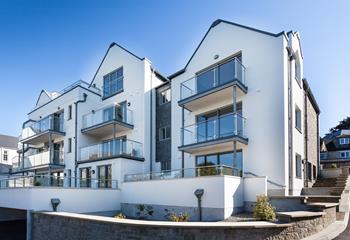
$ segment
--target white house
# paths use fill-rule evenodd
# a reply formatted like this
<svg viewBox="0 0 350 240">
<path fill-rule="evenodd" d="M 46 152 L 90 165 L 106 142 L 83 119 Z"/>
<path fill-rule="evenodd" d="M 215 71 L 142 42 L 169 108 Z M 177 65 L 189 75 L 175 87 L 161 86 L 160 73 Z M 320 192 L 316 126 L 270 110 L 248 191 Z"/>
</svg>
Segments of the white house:
<svg viewBox="0 0 350 240">
<path fill-rule="evenodd" d="M 309 178 L 306 171 L 318 169 L 318 121 L 319 109 L 303 73 L 303 55 L 300 44 L 300 38 L 297 32 L 270 33 L 223 20 L 216 20 L 209 29 L 183 69 L 167 77 L 156 71 L 148 59 L 139 57 L 114 42 L 110 45 L 90 84 L 80 81 L 59 92 L 41 91 L 35 107 L 28 115 L 28 121 L 23 124 L 19 166 L 13 169 L 14 177 L 2 183 L 3 191 L 10 191 L 15 182 L 14 178 L 20 178 L 23 187 L 36 185 L 61 188 L 55 193 L 40 194 L 40 201 L 47 205 L 21 205 L 22 209 L 44 209 L 49 207 L 48 201 L 59 193 L 64 202 L 61 210 L 73 211 L 74 206 L 67 204 L 69 197 L 82 189 L 99 189 L 98 193 L 93 191 L 89 192 L 91 199 L 101 199 L 83 209 L 77 207 L 76 211 L 121 210 L 128 215 L 134 215 L 139 204 L 151 205 L 156 211 L 155 218 L 161 218 L 165 209 L 186 211 L 197 217 L 197 199 L 193 191 L 202 190 L 203 219 L 212 220 L 225 218 L 238 211 L 242 211 L 246 202 L 254 202 L 257 194 L 282 195 L 299 195 L 303 187 L 311 183 L 316 176 Z M 99 209 L 96 202 L 103 204 L 101 190 L 118 191 L 115 206 L 107 204 Z M 17 207 L 14 203 L 10 204 L 0 198 L 0 207 Z M 35 188 L 30 196 L 35 199 Z M 64 194 L 69 187 L 69 191 L 70 196 Z"/>
<path fill-rule="evenodd" d="M 18 138 L 16 137 L 5 135 L 0 135 L 0 162 L 1 166 L 6 167 L 4 168 L 9 167 L 13 165 L 14 162 L 15 164 L 17 159 L 18 153 L 17 155 L 18 142 Z"/>
</svg>

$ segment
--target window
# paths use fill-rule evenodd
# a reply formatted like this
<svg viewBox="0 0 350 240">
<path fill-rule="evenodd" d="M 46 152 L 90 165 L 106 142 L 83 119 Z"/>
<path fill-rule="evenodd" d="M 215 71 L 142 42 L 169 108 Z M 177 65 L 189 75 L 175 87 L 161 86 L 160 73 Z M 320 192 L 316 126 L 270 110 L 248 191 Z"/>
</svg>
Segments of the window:
<svg viewBox="0 0 350 240">
<path fill-rule="evenodd" d="M 313 165 L 313 179 L 316 179 L 317 177 L 317 170 L 315 165 Z"/>
<path fill-rule="evenodd" d="M 72 105 L 69 105 L 68 108 L 68 120 L 72 119 Z"/>
<path fill-rule="evenodd" d="M 199 167 L 207 166 L 222 165 L 233 168 L 234 170 L 233 175 L 235 175 L 242 176 L 243 164 L 243 155 L 241 150 L 236 151 L 236 160 L 234 160 L 234 153 L 232 152 L 219 153 L 215 154 L 198 156 L 196 158 L 196 166 Z"/>
<path fill-rule="evenodd" d="M 98 187 L 101 188 L 111 188 L 112 186 L 112 172 L 111 165 L 106 165 L 102 166 L 98 166 L 97 170 L 98 174 Z"/>
<path fill-rule="evenodd" d="M 295 126 L 300 132 L 302 128 L 302 126 L 301 128 L 302 118 L 301 110 L 296 106 L 295 109 Z"/>
<path fill-rule="evenodd" d="M 307 164 L 307 178 L 310 182 L 312 179 L 312 165 L 309 161 Z"/>
<path fill-rule="evenodd" d="M 162 105 L 171 101 L 171 90 L 170 88 L 166 90 L 160 92 L 158 96 L 159 96 L 159 105 Z"/>
<path fill-rule="evenodd" d="M 80 171 L 80 187 L 91 187 L 91 168 L 89 167 L 87 168 L 81 168 Z"/>
<path fill-rule="evenodd" d="M 296 154 L 296 163 L 295 161 L 296 169 L 296 176 L 297 178 L 301 178 L 302 174 L 302 163 L 301 156 L 298 154 Z"/>
<path fill-rule="evenodd" d="M 327 153 L 321 153 L 320 155 L 320 159 L 327 159 Z"/>
<path fill-rule="evenodd" d="M 343 151 L 341 152 L 340 153 L 340 158 L 350 158 L 350 151 Z"/>
<path fill-rule="evenodd" d="M 68 138 L 68 151 L 66 152 L 71 153 L 72 151 L 72 138 Z"/>
<path fill-rule="evenodd" d="M 113 95 L 123 90 L 123 67 L 120 68 L 108 74 L 103 77 L 103 97 L 105 98 Z"/>
<path fill-rule="evenodd" d="M 3 156 L 3 161 L 8 161 L 8 151 L 4 151 Z"/>
<path fill-rule="evenodd" d="M 170 126 L 165 126 L 167 127 L 163 127 L 159 128 L 159 140 L 161 141 L 165 140 L 170 139 L 171 135 L 171 130 Z"/>
<path fill-rule="evenodd" d="M 170 171 L 171 169 L 171 161 L 162 161 L 161 164 L 161 171 Z"/>
<path fill-rule="evenodd" d="M 339 138 L 339 144 L 342 145 L 349 144 L 350 142 L 350 138 Z"/>
</svg>

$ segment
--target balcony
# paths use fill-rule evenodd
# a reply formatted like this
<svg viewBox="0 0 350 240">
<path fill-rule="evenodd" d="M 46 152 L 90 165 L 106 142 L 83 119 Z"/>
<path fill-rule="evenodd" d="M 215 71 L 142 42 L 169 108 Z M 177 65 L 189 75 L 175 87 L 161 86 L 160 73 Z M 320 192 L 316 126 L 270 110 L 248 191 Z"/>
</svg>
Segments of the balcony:
<svg viewBox="0 0 350 240">
<path fill-rule="evenodd" d="M 21 144 L 28 144 L 35 145 L 46 142 L 49 142 L 50 138 L 53 140 L 61 137 L 65 135 L 63 125 L 63 113 L 62 117 L 58 116 L 50 115 L 38 121 L 31 120 L 25 123 L 22 132 L 20 140 Z"/>
<path fill-rule="evenodd" d="M 114 139 L 116 140 L 111 140 L 101 143 L 81 148 L 80 151 L 80 163 L 102 160 L 117 158 L 128 158 L 136 160 L 140 160 L 143 161 L 143 147 L 141 143 L 135 141 L 124 139 Z"/>
<path fill-rule="evenodd" d="M 179 169 L 173 170 L 156 172 L 136 174 L 126 174 L 124 177 L 124 181 L 127 182 L 148 181 L 153 180 L 166 180 L 170 179 L 191 178 L 195 177 L 216 176 L 223 176 L 225 175 L 242 177 L 242 171 L 238 169 L 229 166 L 223 165 L 214 165 L 212 166 L 204 166 L 192 168 Z"/>
<path fill-rule="evenodd" d="M 237 97 L 240 97 L 247 93 L 248 89 L 246 85 L 246 70 L 242 63 L 236 58 L 235 58 L 225 63 L 205 71 L 184 82 L 180 86 L 180 101 L 177 103 L 190 111 L 194 111 L 206 107 L 211 104 L 228 99 L 233 99 L 233 91 L 232 86 L 237 86 Z"/>
<path fill-rule="evenodd" d="M 179 147 L 179 150 L 184 151 L 191 154 L 197 154 L 203 152 L 214 152 L 233 151 L 233 141 L 236 141 L 238 143 L 237 148 L 242 148 L 242 146 L 248 144 L 248 139 L 245 134 L 246 124 L 246 119 L 240 115 L 236 113 L 230 113 L 219 117 L 187 126 L 181 129 L 182 139 L 182 146 Z"/>
<path fill-rule="evenodd" d="M 18 172 L 30 170 L 41 169 L 48 169 L 48 167 L 51 167 L 52 169 L 65 167 L 64 166 L 64 154 L 62 150 L 50 150 L 38 153 L 37 153 L 27 156 L 24 157 L 24 162 L 22 156 L 21 159 L 19 163 L 12 170 L 12 172 Z"/>
<path fill-rule="evenodd" d="M 119 132 L 128 130 L 133 129 L 133 112 L 124 105 L 114 105 L 101 109 L 97 110 L 83 116 L 82 123 L 82 133 L 86 133 L 86 134 L 97 137 L 101 137 L 109 135 L 114 131 Z"/>
</svg>

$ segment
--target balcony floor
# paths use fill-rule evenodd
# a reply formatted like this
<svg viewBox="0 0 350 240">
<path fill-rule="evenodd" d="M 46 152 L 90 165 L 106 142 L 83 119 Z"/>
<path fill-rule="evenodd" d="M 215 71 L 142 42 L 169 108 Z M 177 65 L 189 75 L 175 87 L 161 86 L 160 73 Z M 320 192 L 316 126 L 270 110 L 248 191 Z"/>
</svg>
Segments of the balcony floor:
<svg viewBox="0 0 350 240">
<path fill-rule="evenodd" d="M 225 100 L 226 99 L 233 99 L 233 92 L 232 88 L 233 86 L 237 86 L 237 97 L 240 97 L 246 94 L 248 90 L 248 88 L 239 81 L 235 80 L 226 84 L 213 88 L 207 91 L 196 94 L 187 98 L 183 99 L 178 102 L 179 106 L 183 106 L 185 108 L 190 111 L 194 111 L 205 108 L 216 102 Z"/>
<path fill-rule="evenodd" d="M 187 153 L 194 154 L 201 154 L 214 153 L 228 151 L 233 151 L 233 142 L 236 141 L 237 143 L 237 149 L 241 149 L 243 146 L 248 144 L 248 140 L 249 139 L 238 136 L 231 136 L 229 137 L 221 138 L 213 140 L 205 141 L 186 145 L 180 146 L 178 149 Z"/>
<path fill-rule="evenodd" d="M 89 127 L 82 129 L 81 132 L 95 137 L 100 137 L 107 136 L 113 133 L 113 127 L 115 124 L 116 130 L 116 132 L 119 132 L 128 130 L 133 129 L 133 125 L 116 120 L 113 120 L 106 122 Z"/>
<path fill-rule="evenodd" d="M 15 173 L 20 173 L 34 171 L 34 170 L 38 171 L 42 171 L 47 172 L 49 169 L 50 167 L 51 171 L 59 170 L 63 170 L 65 167 L 65 165 L 63 164 L 43 164 L 41 165 L 40 165 L 29 167 L 24 168 L 12 171 L 13 175 Z"/>
<path fill-rule="evenodd" d="M 25 144 L 36 145 L 42 143 L 49 142 L 50 136 L 51 134 L 51 139 L 53 140 L 61 137 L 65 135 L 65 133 L 52 130 L 48 130 L 46 131 L 45 131 L 27 138 L 21 140 L 21 143 Z"/>
</svg>

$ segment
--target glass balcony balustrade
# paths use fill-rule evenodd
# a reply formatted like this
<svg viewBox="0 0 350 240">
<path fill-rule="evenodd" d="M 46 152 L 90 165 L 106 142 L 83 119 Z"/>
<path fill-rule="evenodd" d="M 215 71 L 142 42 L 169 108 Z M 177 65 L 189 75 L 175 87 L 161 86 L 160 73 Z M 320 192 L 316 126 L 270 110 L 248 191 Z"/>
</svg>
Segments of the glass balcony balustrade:
<svg viewBox="0 0 350 240">
<path fill-rule="evenodd" d="M 245 68 L 238 58 L 235 58 L 225 63 L 205 71 L 205 72 L 198 74 L 194 77 L 187 80 L 181 83 L 180 88 L 180 101 L 185 99 L 211 90 L 217 87 L 227 84 L 231 82 L 236 81 L 240 82 L 244 86 L 246 86 L 246 70 Z"/>
<path fill-rule="evenodd" d="M 21 140 L 24 140 L 32 137 L 36 135 L 38 135 L 47 131 L 52 131 L 64 133 L 63 114 L 59 116 L 50 115 L 38 121 L 30 121 L 24 125 L 24 128 L 22 129 Z"/>
<path fill-rule="evenodd" d="M 130 109 L 126 108 L 125 104 L 121 105 L 115 105 L 109 106 L 105 108 L 97 110 L 83 116 L 83 119 L 82 128 L 85 129 L 105 123 L 112 121 L 116 121 L 127 124 L 132 125 L 133 125 L 133 113 Z"/>
<path fill-rule="evenodd" d="M 123 181 L 128 182 L 142 181 L 157 180 L 176 179 L 183 178 L 204 177 L 205 176 L 223 176 L 225 175 L 242 177 L 242 173 L 241 170 L 229 166 L 223 165 L 213 165 L 211 166 L 204 166 L 192 168 L 179 169 L 173 170 L 156 172 L 141 174 L 126 174 Z"/>
<path fill-rule="evenodd" d="M 205 121 L 200 122 L 181 128 L 182 138 L 182 146 L 188 145 L 205 142 L 207 141 L 216 140 L 228 137 L 232 137 L 237 136 L 242 138 L 246 138 L 245 132 L 246 124 L 246 119 L 237 113 L 232 113 L 230 114 L 222 115 L 216 118 Z"/>
<path fill-rule="evenodd" d="M 124 139 L 114 139 L 116 140 L 111 140 L 101 143 L 81 148 L 80 151 L 80 161 L 90 161 L 103 159 L 117 157 L 126 157 L 143 158 L 143 148 L 141 143 L 135 141 Z"/>
</svg>

